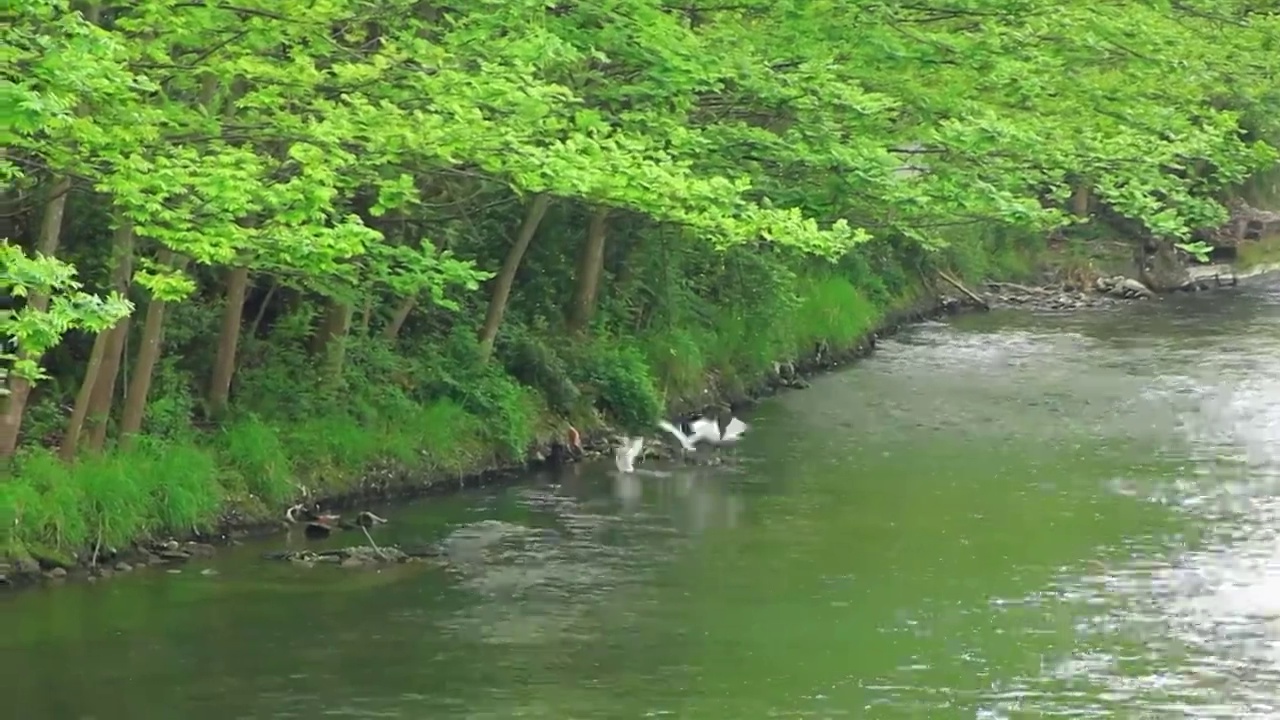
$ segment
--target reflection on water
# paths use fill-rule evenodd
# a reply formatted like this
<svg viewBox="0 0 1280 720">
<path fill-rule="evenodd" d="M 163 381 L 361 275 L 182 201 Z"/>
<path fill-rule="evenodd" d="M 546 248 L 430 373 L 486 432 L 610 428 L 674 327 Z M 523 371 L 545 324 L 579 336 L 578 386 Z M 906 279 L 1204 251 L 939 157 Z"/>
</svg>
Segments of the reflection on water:
<svg viewBox="0 0 1280 720">
<path fill-rule="evenodd" d="M 740 461 L 720 468 L 643 461 L 634 474 L 619 474 L 608 460 L 535 476 L 522 484 L 379 510 L 393 522 L 376 530 L 379 543 L 441 541 L 449 563 L 351 571 L 263 562 L 258 556 L 272 546 L 310 542 L 296 536 L 234 549 L 211 561 L 220 574 L 206 577 L 196 564 L 176 575 L 150 571 L 100 584 L 1 597 L 0 672 L 13 717 L 162 719 L 330 717 L 431 718 L 763 718 L 1280 717 L 1280 330 L 1280 289 L 1258 279 L 1234 292 L 1125 306 L 1104 312 L 1059 316 L 1004 312 L 920 326 L 892 341 L 856 369 L 815 380 L 813 389 L 777 397 L 752 414 L 752 439 L 734 450 Z"/>
</svg>

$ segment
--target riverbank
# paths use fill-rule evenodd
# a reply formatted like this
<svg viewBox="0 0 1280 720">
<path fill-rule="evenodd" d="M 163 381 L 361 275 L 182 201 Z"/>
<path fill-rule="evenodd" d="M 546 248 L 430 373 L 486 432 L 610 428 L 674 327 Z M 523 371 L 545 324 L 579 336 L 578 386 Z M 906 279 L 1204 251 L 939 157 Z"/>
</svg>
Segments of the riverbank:
<svg viewBox="0 0 1280 720">
<path fill-rule="evenodd" d="M 11 539 L 0 561 L 0 587 L 16 588 L 44 581 L 60 582 L 66 579 L 99 579 L 140 568 L 171 565 L 214 553 L 218 546 L 284 530 L 283 508 L 297 499 L 330 512 L 357 510 L 371 503 L 447 493 L 461 488 L 512 481 L 535 467 L 603 455 L 609 451 L 615 428 L 602 424 L 581 429 L 582 452 L 575 458 L 563 432 L 546 433 L 533 444 L 529 453 L 517 459 L 494 454 L 465 466 L 458 462 L 449 468 L 407 461 L 403 458 L 378 458 L 353 478 L 328 479 L 327 487 L 309 487 L 306 479 L 290 478 L 290 485 L 298 494 L 289 498 L 265 498 L 251 492 L 224 497 L 211 524 L 184 534 L 157 528 L 156 539 L 118 543 L 105 541 L 100 531 L 87 549 L 76 552 Z M 683 396 L 667 404 L 667 416 L 728 409 L 736 412 L 777 391 L 805 386 L 804 378 L 849 364 L 874 350 L 877 339 L 894 334 L 907 324 L 979 307 L 967 297 L 921 289 L 910 294 L 901 304 L 886 311 L 848 343 L 816 342 L 809 353 L 782 361 L 750 383 L 709 384 L 695 401 Z M 70 534 L 94 519 L 74 516 L 70 513 L 106 515 L 100 496 L 91 508 L 85 503 L 45 503 L 44 512 L 51 515 L 60 510 L 60 516 L 37 519 L 54 533 Z M 119 513 L 128 513 L 130 501 L 138 502 L 136 486 L 117 464 L 101 481 L 120 483 L 110 494 Z M 181 463 L 201 459 L 180 451 L 166 463 L 173 473 L 201 474 L 201 467 L 183 468 Z M 44 457 L 28 465 L 38 473 L 52 473 L 57 467 L 43 465 Z M 135 472 L 150 474 L 156 469 L 133 467 Z M 92 486 L 100 481 L 95 477 L 78 482 Z M 44 490 L 43 481 L 36 479 L 30 484 Z M 86 473 L 105 468 L 91 467 L 80 471 Z M 47 491 L 58 492 L 51 481 Z M 14 488 L 12 481 L 0 488 Z M 14 502 L 18 514 L 24 508 Z M 29 507 L 38 506 L 31 497 Z"/>
<path fill-rule="evenodd" d="M 220 545 L 284 530 L 284 508 L 300 501 L 329 513 L 358 512 L 369 504 L 451 492 L 463 487 L 509 482 L 540 466 L 608 454 L 614 437 L 624 431 L 597 416 L 566 421 L 539 410 L 538 435 L 519 452 L 503 452 L 497 439 L 476 441 L 476 418 L 446 401 L 420 410 L 418 417 L 388 417 L 384 428 L 394 436 L 373 447 L 366 442 L 378 429 L 345 427 L 328 420 L 300 424 L 292 446 L 285 448 L 286 437 L 252 416 L 229 426 L 211 440 L 220 443 L 221 456 L 188 444 L 144 445 L 130 455 L 85 459 L 70 469 L 48 453 L 28 462 L 26 484 L 1 484 L 17 514 L 2 526 L 27 529 L 27 537 L 10 537 L 0 550 L 0 585 L 17 587 L 44 580 L 97 579 L 143 567 L 170 565 L 213 553 Z M 1088 284 L 1055 281 L 1053 272 L 1041 272 L 1041 284 L 956 279 L 947 272 L 931 282 L 918 282 L 882 307 L 859 296 L 814 290 L 821 303 L 798 311 L 837 317 L 809 333 L 818 340 L 792 356 L 761 364 L 750 378 L 728 381 L 710 372 L 698 392 L 667 393 L 665 416 L 735 412 L 781 390 L 806 387 L 806 377 L 847 365 L 873 351 L 878 340 L 911 323 L 969 310 L 1013 306 L 1048 311 L 1069 311 L 1149 298 L 1151 293 L 1128 277 L 1092 278 Z M 567 445 L 571 426 L 580 435 L 584 452 L 576 458 Z M 623 384 L 636 378 L 614 375 L 613 381 Z M 406 426 L 422 426 L 405 435 Z"/>
</svg>

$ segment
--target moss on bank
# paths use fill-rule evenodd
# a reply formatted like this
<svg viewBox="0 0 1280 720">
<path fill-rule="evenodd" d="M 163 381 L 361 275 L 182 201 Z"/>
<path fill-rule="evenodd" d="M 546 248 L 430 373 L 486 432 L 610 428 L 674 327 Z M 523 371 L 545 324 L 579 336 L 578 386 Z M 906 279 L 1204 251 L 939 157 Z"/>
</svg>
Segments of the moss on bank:
<svg viewBox="0 0 1280 720">
<path fill-rule="evenodd" d="M 401 483 L 423 483 L 427 478 L 457 477 L 524 462 L 532 445 L 562 438 L 569 422 L 586 434 L 606 428 L 646 429 L 664 409 L 705 407 L 708 390 L 716 398 L 742 396 L 769 374 L 776 361 L 805 359 L 821 343 L 835 352 L 857 346 L 891 313 L 919 303 L 930 294 L 926 273 L 903 262 L 870 264 L 852 257 L 840 265 L 790 274 L 766 296 L 779 301 L 737 312 L 722 308 L 708 318 L 695 317 L 629 334 L 604 326 L 589 339 L 572 341 L 526 324 L 505 327 L 496 361 L 482 364 L 472 353 L 471 336 L 455 335 L 440 347 L 400 349 L 368 341 L 352 349 L 351 370 L 340 395 L 288 391 L 300 375 L 285 362 L 254 364 L 255 348 L 248 348 L 240 391 L 242 406 L 215 428 L 192 426 L 182 392 L 173 392 L 157 403 L 161 420 L 128 448 L 83 457 L 69 466 L 44 447 L 25 448 L 0 484 L 0 555 L 70 558 L 94 546 L 119 547 L 147 537 L 208 532 L 231 518 L 245 525 L 278 517 L 283 507 L 305 494 L 314 500 L 352 493 L 371 466 L 388 462 L 404 470 Z M 941 259 L 964 278 L 1029 275 L 1036 247 L 995 239 L 981 252 L 952 253 Z M 177 420 L 164 424 L 166 406 Z"/>
</svg>

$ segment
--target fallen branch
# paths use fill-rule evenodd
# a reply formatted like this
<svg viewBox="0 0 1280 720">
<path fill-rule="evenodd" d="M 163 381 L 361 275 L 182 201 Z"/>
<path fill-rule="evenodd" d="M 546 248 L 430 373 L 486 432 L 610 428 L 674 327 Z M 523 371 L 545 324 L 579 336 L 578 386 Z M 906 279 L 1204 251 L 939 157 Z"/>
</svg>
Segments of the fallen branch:
<svg viewBox="0 0 1280 720">
<path fill-rule="evenodd" d="M 989 310 L 991 305 L 983 298 L 967 288 L 958 280 L 941 270 L 936 270 L 938 276 L 985 309 Z"/>
<path fill-rule="evenodd" d="M 1017 283 L 1007 282 L 989 281 L 985 284 L 990 288 L 999 290 L 1006 289 L 1028 294 L 1043 294 L 1053 292 L 1053 288 L 1028 286 Z"/>
</svg>

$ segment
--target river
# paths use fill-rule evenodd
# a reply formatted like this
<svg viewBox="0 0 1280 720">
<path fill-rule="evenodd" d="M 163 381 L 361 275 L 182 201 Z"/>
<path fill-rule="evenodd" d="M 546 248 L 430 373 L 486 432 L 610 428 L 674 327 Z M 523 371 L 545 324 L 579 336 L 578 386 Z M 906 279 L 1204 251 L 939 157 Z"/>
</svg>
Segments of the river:
<svg viewBox="0 0 1280 720">
<path fill-rule="evenodd" d="M 456 563 L 356 570 L 266 562 L 261 553 L 306 541 L 283 537 L 237 547 L 173 573 L 152 569 L 102 582 L 0 596 L 0 702 L 13 718 L 156 720 L 256 718 L 622 719 L 1151 717 L 1258 718 L 1280 716 L 1280 285 L 1259 277 L 1234 290 L 1061 316 L 1002 311 L 921 325 L 885 342 L 871 359 L 760 405 L 734 465 L 701 469 L 643 462 L 650 473 L 618 478 L 608 462 L 576 466 L 513 485 L 384 509 L 392 522 L 376 531 L 379 543 L 449 540 Z"/>
</svg>

